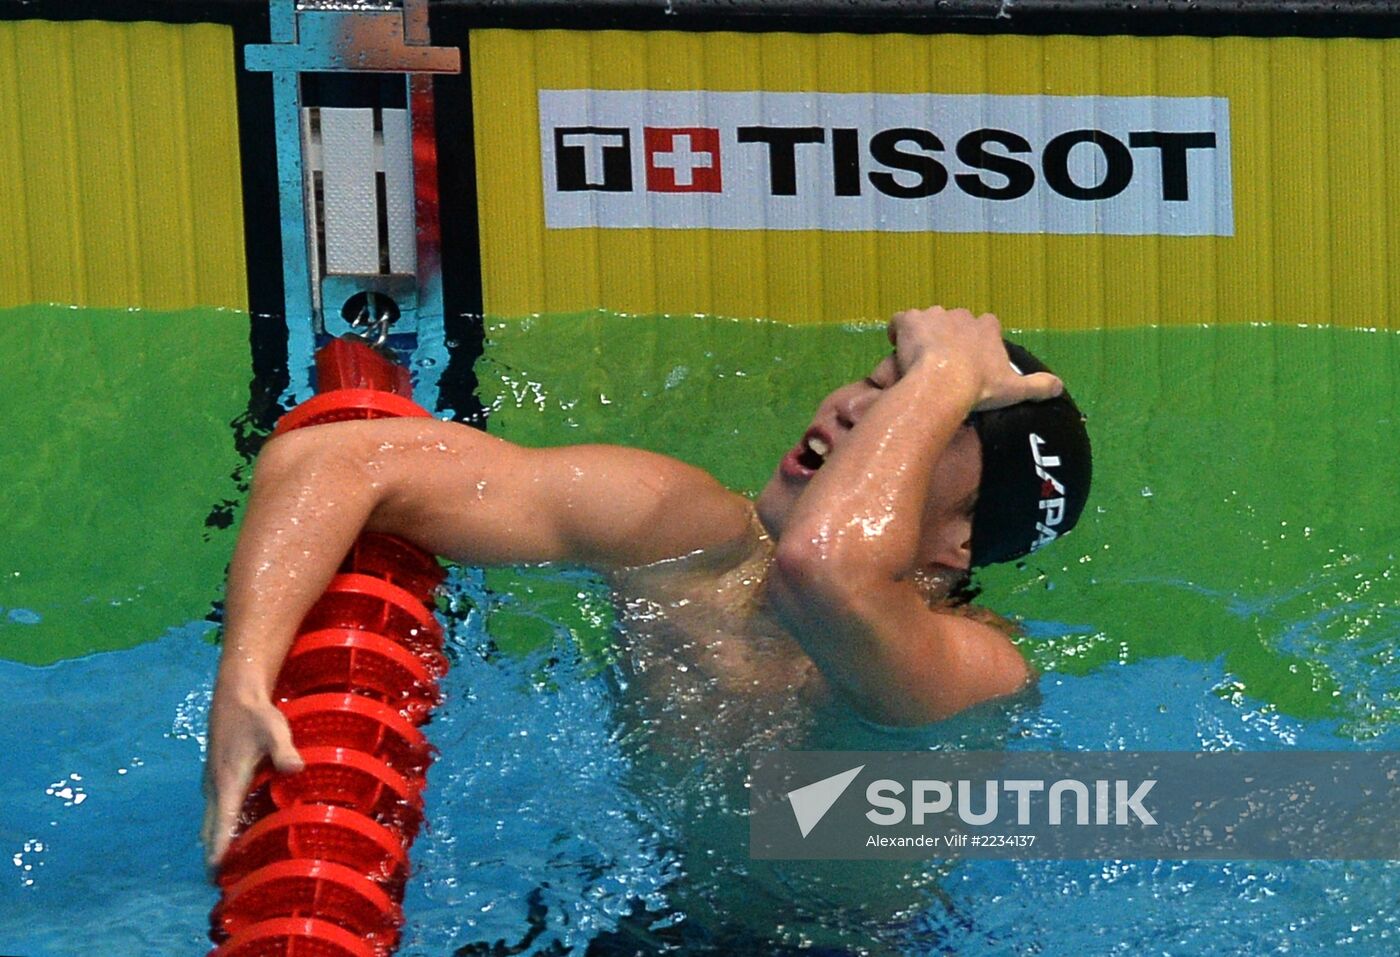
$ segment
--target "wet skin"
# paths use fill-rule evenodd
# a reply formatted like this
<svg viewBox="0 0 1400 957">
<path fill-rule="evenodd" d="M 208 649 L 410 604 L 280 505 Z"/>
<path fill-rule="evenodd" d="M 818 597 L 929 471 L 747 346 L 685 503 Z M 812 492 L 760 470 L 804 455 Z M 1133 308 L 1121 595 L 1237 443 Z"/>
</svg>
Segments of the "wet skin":
<svg viewBox="0 0 1400 957">
<path fill-rule="evenodd" d="M 701 620 L 724 610 L 733 635 L 702 659 L 735 695 L 811 683 L 863 716 L 884 724 L 924 724 L 1022 688 L 1031 676 L 1022 656 L 999 628 L 930 607 L 929 584 L 967 567 L 980 456 L 975 432 L 965 424 L 971 411 L 1059 394 L 1059 380 L 1045 374 L 1020 377 L 1008 368 L 996 318 L 937 308 L 898 314 L 889 326 L 894 355 L 882 360 L 867 378 L 828 395 L 755 503 L 725 488 L 706 472 L 665 456 L 612 445 L 527 449 L 455 423 L 408 419 L 332 424 L 293 432 L 268 443 L 260 458 L 228 581 L 225 642 L 211 711 L 204 836 L 211 867 L 221 858 L 254 766 L 266 756 L 283 772 L 302 765 L 270 693 L 296 628 L 362 530 L 390 532 L 443 556 L 474 565 L 559 561 L 587 564 L 612 574 L 623 602 L 671 595 L 681 577 Z M 663 563 L 688 556 L 672 575 Z M 749 671 L 759 658 L 777 665 Z"/>
</svg>

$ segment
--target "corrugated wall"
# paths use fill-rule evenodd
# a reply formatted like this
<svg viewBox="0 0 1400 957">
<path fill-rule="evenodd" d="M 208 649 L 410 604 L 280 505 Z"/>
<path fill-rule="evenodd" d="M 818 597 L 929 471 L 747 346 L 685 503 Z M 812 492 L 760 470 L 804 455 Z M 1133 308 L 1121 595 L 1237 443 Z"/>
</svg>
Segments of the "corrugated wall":
<svg viewBox="0 0 1400 957">
<path fill-rule="evenodd" d="M 517 31 L 495 30 L 472 34 L 472 54 L 485 309 L 496 316 L 567 312 L 600 307 L 625 312 L 767 317 L 791 322 L 876 320 L 910 304 L 955 303 L 996 312 L 1015 327 L 1072 329 L 1165 324 L 1276 322 L 1392 328 L 1391 304 L 1400 301 L 1400 165 L 1385 162 L 1400 146 L 1400 41 L 1303 39 L 850 35 Z M 543 210 L 537 93 L 540 89 L 776 91 L 1223 97 L 1229 100 L 1233 150 L 1234 236 L 1037 235 L 669 229 L 545 229 Z"/>
<path fill-rule="evenodd" d="M 78 305 L 170 309 L 199 305 L 247 308 L 232 33 L 226 26 L 137 23 L 0 21 L 0 223 L 0 307 L 42 302 Z"/>
</svg>

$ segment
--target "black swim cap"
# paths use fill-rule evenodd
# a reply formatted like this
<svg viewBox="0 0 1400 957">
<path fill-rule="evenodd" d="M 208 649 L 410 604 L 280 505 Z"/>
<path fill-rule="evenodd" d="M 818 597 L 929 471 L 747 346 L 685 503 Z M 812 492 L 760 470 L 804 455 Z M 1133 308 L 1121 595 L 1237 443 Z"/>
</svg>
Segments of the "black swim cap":
<svg viewBox="0 0 1400 957">
<path fill-rule="evenodd" d="M 972 526 L 972 566 L 978 566 L 1018 559 L 1075 527 L 1087 500 L 1091 478 L 1091 449 L 1084 418 L 1067 391 L 1046 401 L 1026 401 L 1004 408 L 974 413 L 971 419 L 982 443 L 982 473 Z M 1011 365 L 1021 374 L 1050 371 L 1043 363 L 1019 345 L 1004 340 Z"/>
</svg>

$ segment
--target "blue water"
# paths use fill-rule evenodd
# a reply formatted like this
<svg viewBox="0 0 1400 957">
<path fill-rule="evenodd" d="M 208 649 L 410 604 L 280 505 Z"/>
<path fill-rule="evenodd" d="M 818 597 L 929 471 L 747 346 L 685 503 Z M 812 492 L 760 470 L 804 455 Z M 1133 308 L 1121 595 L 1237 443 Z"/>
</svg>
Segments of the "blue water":
<svg viewBox="0 0 1400 957">
<path fill-rule="evenodd" d="M 448 633 L 453 667 L 444 682 L 446 698 L 427 731 L 441 753 L 429 775 L 427 825 L 413 847 L 414 874 L 405 899 L 404 957 L 487 957 L 494 954 L 629 953 L 618 941 L 644 942 L 648 953 L 697 952 L 718 930 L 684 922 L 673 911 L 688 882 L 675 837 L 691 782 L 656 780 L 635 768 L 636 730 L 616 691 L 616 676 L 561 637 L 553 648 L 525 657 L 500 654 L 491 647 L 485 620 L 501 606 L 476 574 L 454 575 Z M 207 915 L 218 896 L 204 878 L 200 846 L 202 749 L 217 652 L 208 622 L 195 620 L 123 652 L 99 654 L 40 668 L 0 660 L 0 832 L 0 955 L 35 957 L 190 955 L 207 951 Z M 1228 957 L 1339 952 L 1350 957 L 1380 957 L 1400 952 L 1400 862 L 975 862 L 953 865 L 917 919 L 881 931 L 904 954 Z M 992 729 L 949 724 L 946 743 L 1025 749 L 1245 750 L 1355 747 L 1357 738 L 1339 719 L 1300 721 L 1241 691 L 1223 662 L 1169 657 L 1103 666 L 1086 676 L 1046 675 L 1039 696 L 1008 707 Z M 1352 692 L 1394 701 L 1394 676 L 1338 641 L 1322 651 L 1327 668 Z M 1030 642 L 1095 633 L 1086 622 L 1028 621 Z M 1379 608 L 1368 627 L 1368 648 L 1400 638 L 1400 614 Z M 1368 724 L 1368 749 L 1400 749 L 1400 728 Z M 420 375 L 445 363 L 441 342 L 426 342 L 414 364 Z M 760 941 L 731 941 L 707 953 L 771 954 Z M 30 611 L 4 608 L 0 628 L 26 628 Z M 1299 654 L 1320 653 L 1304 641 L 1310 623 L 1298 622 Z M 293 342 L 294 366 L 305 366 L 310 344 Z M 285 396 L 289 404 L 310 388 L 301 380 Z"/>
<path fill-rule="evenodd" d="M 657 795 L 631 791 L 626 722 L 618 716 L 611 675 L 563 646 L 525 659 L 492 653 L 481 618 L 493 603 L 474 576 L 458 575 L 454 593 L 465 598 L 448 631 L 454 666 L 445 682 L 447 700 L 428 729 L 441 754 L 429 775 L 428 826 L 413 848 L 415 871 L 406 899 L 405 957 L 444 957 L 530 942 L 521 953 L 584 953 L 590 940 L 613 931 L 624 914 L 646 911 L 662 924 L 681 873 L 664 822 L 656 819 Z M 12 717 L 0 730 L 0 953 L 27 957 L 105 954 L 120 957 L 201 953 L 214 890 L 205 883 L 196 838 L 202 805 L 199 784 L 205 723 L 217 651 L 197 621 L 129 651 L 101 654 L 40 668 L 0 661 L 0 689 Z M 942 881 L 943 898 L 897 932 L 904 953 L 1092 955 L 1138 954 L 1210 956 L 1339 952 L 1360 957 L 1395 954 L 1400 940 L 1400 863 L 1058 862 L 961 862 Z M 1223 667 L 1170 658 L 1104 668 L 1087 677 L 1046 676 L 1041 700 L 1012 708 L 1003 746 L 1020 749 L 1220 749 L 1335 748 L 1347 745 L 1326 722 L 1299 723 L 1238 692 Z M 1031 638 L 1054 636 L 1063 624 L 1031 621 Z M 1400 748 L 1400 735 L 1391 733 L 1368 748 Z"/>
</svg>

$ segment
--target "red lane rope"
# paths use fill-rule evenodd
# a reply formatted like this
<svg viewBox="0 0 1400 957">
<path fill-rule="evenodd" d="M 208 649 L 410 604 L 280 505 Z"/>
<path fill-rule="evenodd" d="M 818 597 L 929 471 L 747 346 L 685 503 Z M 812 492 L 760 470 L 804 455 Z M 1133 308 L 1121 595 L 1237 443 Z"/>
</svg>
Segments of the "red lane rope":
<svg viewBox="0 0 1400 957">
<path fill-rule="evenodd" d="M 422 793 L 434 751 L 418 729 L 441 699 L 437 681 L 447 672 L 442 630 L 432 614 L 432 595 L 445 576 L 434 556 L 395 536 L 367 533 L 358 539 L 335 578 L 302 623 L 278 679 L 275 695 L 306 763 L 304 772 L 282 776 L 265 767 L 253 778 L 240 824 L 218 874 L 223 896 L 210 915 L 210 938 L 219 945 L 209 957 L 389 957 L 397 946 L 410 845 L 422 819 Z M 411 400 L 408 372 L 357 340 L 339 339 L 317 352 L 319 393 L 282 417 L 272 434 L 331 422 L 431 415 Z"/>
</svg>

